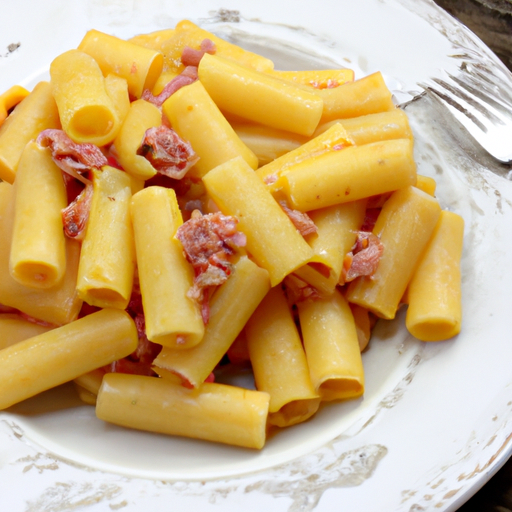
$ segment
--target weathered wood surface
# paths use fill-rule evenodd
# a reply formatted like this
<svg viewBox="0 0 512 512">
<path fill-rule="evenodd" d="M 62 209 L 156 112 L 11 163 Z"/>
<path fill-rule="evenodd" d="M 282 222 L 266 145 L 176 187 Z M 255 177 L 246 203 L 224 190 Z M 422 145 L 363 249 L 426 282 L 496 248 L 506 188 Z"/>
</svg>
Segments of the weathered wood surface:
<svg viewBox="0 0 512 512">
<path fill-rule="evenodd" d="M 483 41 L 484 41 L 505 64 L 508 68 L 512 70 L 512 0 L 435 0 L 436 3 L 468 27 Z"/>
</svg>

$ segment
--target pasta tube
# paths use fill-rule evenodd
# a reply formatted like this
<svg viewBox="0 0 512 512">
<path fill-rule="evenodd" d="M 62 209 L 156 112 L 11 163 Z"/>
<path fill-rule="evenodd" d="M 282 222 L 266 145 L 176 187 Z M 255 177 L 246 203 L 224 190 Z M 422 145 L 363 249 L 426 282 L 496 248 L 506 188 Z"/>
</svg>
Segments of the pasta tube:
<svg viewBox="0 0 512 512">
<path fill-rule="evenodd" d="M 416 166 L 413 154 L 413 142 L 408 139 L 396 139 L 358 146 L 352 146 L 338 151 L 328 152 L 301 162 L 287 170 L 282 176 L 283 190 L 293 208 L 303 211 L 308 211 L 378 195 L 412 185 L 416 183 Z"/>
<path fill-rule="evenodd" d="M 377 72 L 352 82 L 348 82 L 338 87 L 322 89 L 316 92 L 323 101 L 323 110 L 321 122 L 356 117 L 381 112 L 394 110 L 396 108 L 393 103 L 391 93 L 387 87 L 381 73 Z"/>
<path fill-rule="evenodd" d="M 264 445 L 266 437 L 266 426 L 269 398 L 267 393 L 214 383 L 204 383 L 197 389 L 187 389 L 176 383 L 172 379 L 112 373 L 105 375 L 98 395 L 96 413 L 98 418 L 121 426 L 166 434 L 200 439 L 260 450 Z"/>
<path fill-rule="evenodd" d="M 67 206 L 67 197 L 62 172 L 54 163 L 49 149 L 43 149 L 33 140 L 27 144 L 21 157 L 14 186 L 15 194 L 15 208 L 9 268 L 13 278 L 23 285 L 38 288 L 50 288 L 60 282 L 66 272 L 66 243 L 62 225 L 61 210 Z"/>
<path fill-rule="evenodd" d="M 22 101 L 29 93 L 26 89 L 18 85 L 15 85 L 0 95 L 0 127 L 9 114 L 9 111 Z"/>
<path fill-rule="evenodd" d="M 271 60 L 261 55 L 246 50 L 238 46 L 216 36 L 212 33 L 201 28 L 189 20 L 181 20 L 176 26 L 173 34 L 162 43 L 160 50 L 165 57 L 165 67 L 179 72 L 183 67 L 181 61 L 181 57 L 183 50 L 186 46 L 196 49 L 200 47 L 201 43 L 204 39 L 209 39 L 214 43 L 216 54 L 237 62 L 244 66 L 250 67 L 259 71 L 269 71 L 273 69 L 274 65 Z"/>
<path fill-rule="evenodd" d="M 115 105 L 105 89 L 105 80 L 97 63 L 89 54 L 76 50 L 70 50 L 56 57 L 50 66 L 50 71 L 53 95 L 56 101 L 63 129 L 72 140 L 79 143 L 91 143 L 101 146 L 113 141 L 120 127 L 120 123 Z"/>
<path fill-rule="evenodd" d="M 442 211 L 432 236 L 408 287 L 408 298 L 409 304 L 406 316 L 406 327 L 412 335 L 423 341 L 441 341 L 452 337 L 460 332 L 462 316 L 460 262 L 462 252 L 464 223 L 463 218 L 453 212 Z"/>
<path fill-rule="evenodd" d="M 199 345 L 186 350 L 178 350 L 164 347 L 153 363 L 158 367 L 165 369 L 179 375 L 188 386 L 197 387 L 209 376 L 243 328 L 250 317 L 270 288 L 268 272 L 258 266 L 245 256 L 242 256 L 235 265 L 234 271 L 227 281 L 214 293 L 210 303 L 210 318 L 205 330 L 204 338 Z"/>
<path fill-rule="evenodd" d="M 155 31 L 148 33 L 139 34 L 128 39 L 128 41 L 134 44 L 157 51 L 161 51 L 162 44 L 168 39 L 172 37 L 175 33 L 175 29 L 164 29 Z"/>
<path fill-rule="evenodd" d="M 202 83 L 220 110 L 235 114 L 246 119 L 276 128 L 307 136 L 311 136 L 319 123 L 323 107 L 323 101 L 315 93 L 295 86 L 288 82 L 277 79 L 267 74 L 258 72 L 216 55 L 205 54 L 201 60 L 198 69 L 199 78 Z"/>
<path fill-rule="evenodd" d="M 0 314 L 0 350 L 19 342 L 46 332 L 53 328 L 50 326 L 43 325 L 26 320 L 18 314 Z"/>
<path fill-rule="evenodd" d="M 350 283 L 346 296 L 349 301 L 368 309 L 381 318 L 394 319 L 400 301 L 413 274 L 420 257 L 430 238 L 441 212 L 439 204 L 435 198 L 414 187 L 406 187 L 393 193 L 384 205 L 375 225 L 373 233 L 377 235 L 384 247 L 384 251 L 380 259 L 377 270 L 372 277 L 359 277 Z"/>
<path fill-rule="evenodd" d="M 231 121 L 233 128 L 242 141 L 250 148 L 257 157 L 259 167 L 271 162 L 289 152 L 296 149 L 306 142 L 307 138 L 299 135 L 251 123 Z"/>
<path fill-rule="evenodd" d="M 87 372 L 128 355 L 136 349 L 138 342 L 137 330 L 131 317 L 124 311 L 104 309 L 89 315 L 66 325 L 18 343 L 0 351 L 0 388 L 2 392 L 0 398 L 0 410 L 26 399 L 46 390 L 69 381 Z"/>
<path fill-rule="evenodd" d="M 343 280 L 342 272 L 345 255 L 350 251 L 356 239 L 356 235 L 364 220 L 367 201 L 364 199 L 313 211 L 308 214 L 317 228 L 317 234 L 308 235 L 306 239 L 313 250 L 314 254 L 309 263 L 293 272 L 296 275 L 323 294 L 330 295 L 338 283 Z"/>
<path fill-rule="evenodd" d="M 245 332 L 257 390 L 268 392 L 270 396 L 269 415 L 269 422 L 281 428 L 305 421 L 318 410 L 320 400 L 311 383 L 307 361 L 299 334 L 282 288 L 278 286 L 271 289 L 248 321 Z"/>
<path fill-rule="evenodd" d="M 406 113 L 402 110 L 398 108 L 382 112 L 344 119 L 338 119 L 320 124 L 314 134 L 317 135 L 322 133 L 336 123 L 340 123 L 346 131 L 349 138 L 357 145 L 362 145 L 383 140 L 407 138 L 412 139 L 413 136 Z"/>
<path fill-rule="evenodd" d="M 304 70 L 292 71 L 274 70 L 270 71 L 271 74 L 281 79 L 290 81 L 296 84 L 306 85 L 318 89 L 322 89 L 333 88 L 343 84 L 354 80 L 354 71 L 346 68 L 342 68 L 340 69 Z"/>
<path fill-rule="evenodd" d="M 313 385 L 324 401 L 354 398 L 361 396 L 364 391 L 364 372 L 356 328 L 353 316 L 348 303 L 337 289 L 329 298 L 304 301 L 298 303 L 299 318 L 303 339 L 305 351 Z"/>
<path fill-rule="evenodd" d="M 239 230 L 247 236 L 247 248 L 258 264 L 269 271 L 272 287 L 281 282 L 284 277 L 310 260 L 312 253 L 311 249 L 275 200 L 266 187 L 242 158 L 239 157 L 217 167 L 204 176 L 203 181 L 209 194 L 224 214 L 235 216 L 239 221 Z"/>
<path fill-rule="evenodd" d="M 199 159 L 190 175 L 198 177 L 202 177 L 213 168 L 240 155 L 254 170 L 258 165 L 258 160 L 256 156 L 241 140 L 210 97 L 199 80 L 194 83 L 180 89 L 169 97 L 164 103 L 162 108 L 172 127 L 183 139 L 188 141 L 192 146 Z"/>
<path fill-rule="evenodd" d="M 336 151 L 344 147 L 353 145 L 354 144 L 341 124 L 335 123 L 325 131 L 286 154 L 261 167 L 256 171 L 257 175 L 275 191 L 280 185 L 279 179 L 281 175 L 285 174 L 289 169 L 303 161 L 313 157 L 319 156 L 325 153 Z"/>
<path fill-rule="evenodd" d="M 152 177 L 156 174 L 156 170 L 144 156 L 137 154 L 137 152 L 142 143 L 146 131 L 150 128 L 162 125 L 162 116 L 160 110 L 152 104 L 142 99 L 131 102 L 129 110 L 114 142 L 116 153 L 120 164 L 127 172 L 135 178 L 142 180 L 146 180 Z"/>
<path fill-rule="evenodd" d="M 105 77 L 105 89 L 107 94 L 110 98 L 116 111 L 119 122 L 122 124 L 130 108 L 130 100 L 128 91 L 127 82 L 125 79 L 113 74 L 110 74 Z"/>
<path fill-rule="evenodd" d="M 114 308 L 125 309 L 128 305 L 132 290 L 135 262 L 135 254 L 132 225 L 130 216 L 131 186 L 131 178 L 127 173 L 109 166 L 105 166 L 100 170 L 93 170 L 93 194 L 87 227 L 81 250 L 77 281 L 77 292 L 82 299 L 89 304 L 103 308 Z"/>
<path fill-rule="evenodd" d="M 14 187 L 3 181 L 0 185 L 0 240 L 3 240 L 0 244 L 0 304 L 16 308 L 33 317 L 56 325 L 60 325 L 71 322 L 78 316 L 82 303 L 76 292 L 76 283 L 80 246 L 77 241 L 66 239 L 66 271 L 62 280 L 54 287 L 47 289 L 40 289 L 24 286 L 12 278 L 9 269 L 9 263 L 14 213 Z"/>
<path fill-rule="evenodd" d="M 163 68 L 163 55 L 159 52 L 96 30 L 89 30 L 79 45 L 78 49 L 94 58 L 105 76 L 113 73 L 127 80 L 129 93 L 136 98 L 140 98 L 145 89 L 152 89 Z"/>
<path fill-rule="evenodd" d="M 176 231 L 183 222 L 174 190 L 153 186 L 142 190 L 133 196 L 131 206 L 139 279 L 146 322 L 146 332 L 149 340 L 162 345 L 180 349 L 193 347 L 202 340 L 204 332 L 204 326 L 198 305 L 186 295 L 193 283 L 193 271 L 191 265 L 186 261 L 181 244 L 175 237 Z"/>
<path fill-rule="evenodd" d="M 39 133 L 45 129 L 54 128 L 60 128 L 59 114 L 52 92 L 51 85 L 47 82 L 39 82 L 28 96 L 20 102 L 0 127 L 0 179 L 13 184 L 20 157 L 26 144 L 31 140 L 36 138 Z"/>
</svg>

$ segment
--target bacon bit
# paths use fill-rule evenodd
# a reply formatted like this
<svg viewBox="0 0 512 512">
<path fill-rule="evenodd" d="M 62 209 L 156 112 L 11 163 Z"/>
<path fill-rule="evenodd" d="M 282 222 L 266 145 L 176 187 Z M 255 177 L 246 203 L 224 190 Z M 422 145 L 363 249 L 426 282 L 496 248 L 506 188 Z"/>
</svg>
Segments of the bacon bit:
<svg viewBox="0 0 512 512">
<path fill-rule="evenodd" d="M 151 128 L 145 132 L 143 141 L 136 153 L 146 158 L 157 171 L 159 173 L 171 178 L 179 180 L 183 178 L 188 171 L 199 159 L 189 143 L 180 138 L 178 134 L 173 130 L 163 125 Z"/>
<path fill-rule="evenodd" d="M 382 208 L 368 208 L 365 214 L 365 218 L 361 227 L 361 231 L 366 231 L 368 232 L 373 231 L 376 222 Z"/>
<path fill-rule="evenodd" d="M 307 300 L 313 300 L 321 298 L 318 290 L 294 274 L 290 274 L 284 278 L 284 282 L 286 289 L 286 294 L 288 299 L 291 304 L 295 304 Z"/>
<path fill-rule="evenodd" d="M 238 220 L 234 217 L 226 216 L 221 213 L 202 215 L 200 211 L 194 210 L 190 219 L 177 229 L 176 237 L 182 244 L 187 259 L 191 264 L 195 273 L 194 283 L 188 293 L 189 298 L 196 301 L 201 307 L 203 321 L 207 325 L 209 318 L 209 296 L 213 288 L 222 284 L 227 280 L 232 271 L 232 265 L 228 260 L 228 256 L 234 253 L 238 248 L 246 246 L 246 238 L 244 234 L 237 231 L 236 227 Z"/>
<path fill-rule="evenodd" d="M 290 219 L 295 227 L 303 237 L 312 234 L 317 233 L 317 227 L 309 216 L 305 213 L 289 208 L 285 201 L 279 201 L 280 206 Z"/>
<path fill-rule="evenodd" d="M 21 318 L 28 322 L 45 327 L 54 328 L 58 327 L 58 325 L 42 320 L 36 318 L 25 313 L 20 311 L 19 313 L 18 313 Z"/>
<path fill-rule="evenodd" d="M 0 314 L 17 314 L 21 312 L 17 309 L 9 306 L 4 305 L 0 303 Z"/>
<path fill-rule="evenodd" d="M 274 184 L 277 180 L 278 178 L 276 174 L 272 174 L 267 176 L 264 178 L 264 183 L 268 185 Z"/>
<path fill-rule="evenodd" d="M 65 235 L 71 239 L 82 240 L 85 235 L 86 228 L 89 216 L 93 193 L 93 186 L 91 181 L 74 200 L 65 208 L 61 210 L 62 221 Z"/>
<path fill-rule="evenodd" d="M 81 174 L 92 169 L 99 169 L 103 166 L 108 164 L 108 160 L 101 151 L 98 146 L 90 143 L 76 143 L 70 139 L 66 133 L 62 130 L 56 129 L 46 129 L 41 132 L 37 139 L 37 143 L 42 147 L 49 147 L 51 151 L 53 160 L 61 170 L 77 179 L 86 185 L 92 182 Z"/>
<path fill-rule="evenodd" d="M 186 66 L 198 66 L 201 60 L 205 53 L 211 54 L 215 54 L 216 50 L 216 47 L 212 40 L 206 38 L 201 42 L 199 50 L 186 46 L 184 48 L 181 57 L 181 62 Z"/>
<path fill-rule="evenodd" d="M 366 276 L 370 277 L 374 275 L 377 269 L 381 257 L 384 250 L 384 247 L 380 240 L 377 236 L 370 232 L 359 231 L 357 235 L 356 241 L 351 251 L 346 255 L 343 266 L 344 278 L 344 282 L 349 282 L 361 276 Z"/>
<path fill-rule="evenodd" d="M 341 143 L 340 143 L 333 146 L 332 145 L 332 150 L 337 151 L 341 150 L 348 146 Z"/>
<path fill-rule="evenodd" d="M 196 66 L 187 66 L 180 74 L 167 83 L 159 95 L 155 96 L 147 89 L 142 93 L 142 98 L 160 108 L 166 100 L 179 89 L 194 82 L 198 79 L 197 68 Z"/>
<path fill-rule="evenodd" d="M 138 334 L 138 345 L 135 351 L 125 358 L 113 362 L 107 367 L 109 372 L 127 373 L 141 375 L 155 376 L 152 366 L 154 360 L 161 351 L 162 346 L 152 342 L 147 338 L 145 326 L 145 319 L 142 302 L 142 298 L 138 282 L 134 282 L 131 298 L 126 311 L 133 318 Z"/>
<path fill-rule="evenodd" d="M 136 74 L 138 70 L 136 63 L 137 62 L 133 62 L 131 67 L 130 72 L 132 74 Z"/>
<path fill-rule="evenodd" d="M 312 87 L 319 89 L 329 89 L 338 87 L 340 84 L 337 80 L 333 79 L 329 79 L 326 81 L 311 81 L 309 82 Z"/>
</svg>

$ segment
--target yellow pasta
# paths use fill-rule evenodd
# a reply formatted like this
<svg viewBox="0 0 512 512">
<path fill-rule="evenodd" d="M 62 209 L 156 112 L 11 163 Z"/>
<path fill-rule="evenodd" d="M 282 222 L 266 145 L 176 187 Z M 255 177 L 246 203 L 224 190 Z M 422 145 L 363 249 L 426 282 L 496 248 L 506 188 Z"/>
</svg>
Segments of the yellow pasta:
<svg viewBox="0 0 512 512">
<path fill-rule="evenodd" d="M 207 191 L 224 214 L 235 216 L 239 221 L 239 230 L 247 236 L 247 248 L 258 264 L 269 271 L 272 287 L 282 281 L 284 277 L 310 260 L 313 252 L 262 182 L 242 158 L 238 157 L 211 170 L 203 179 Z"/>
<path fill-rule="evenodd" d="M 415 186 L 420 189 L 432 196 L 435 196 L 435 193 L 437 184 L 434 178 L 427 176 L 421 175 L 417 175 L 417 182 Z"/>
<path fill-rule="evenodd" d="M 281 182 L 279 178 L 295 165 L 310 158 L 316 157 L 328 152 L 333 152 L 345 147 L 353 145 L 353 141 L 349 137 L 344 127 L 340 123 L 335 123 L 320 134 L 291 151 L 261 167 L 255 172 L 265 183 L 269 184 L 273 191 L 279 189 Z"/>
<path fill-rule="evenodd" d="M 195 178 L 203 176 L 213 168 L 238 156 L 242 157 L 252 169 L 256 169 L 258 165 L 258 160 L 256 156 L 240 139 L 208 94 L 200 81 L 196 82 L 180 89 L 166 100 L 162 108 L 172 127 L 182 138 L 190 143 L 199 157 L 199 160 L 189 174 Z"/>
<path fill-rule="evenodd" d="M 408 300 L 409 304 L 406 317 L 406 327 L 412 335 L 423 341 L 438 341 L 451 338 L 460 332 L 462 316 L 460 261 L 462 252 L 464 225 L 463 219 L 455 213 L 447 211 L 442 211 L 434 231 L 408 287 Z"/>
<path fill-rule="evenodd" d="M 0 350 L 24 340 L 38 335 L 50 331 L 53 327 L 28 321 L 18 314 L 10 314 L 4 313 L 0 315 Z"/>
<path fill-rule="evenodd" d="M 188 20 L 179 21 L 174 29 L 174 33 L 161 44 L 160 50 L 165 57 L 165 68 L 180 72 L 184 67 L 181 61 L 181 57 L 183 50 L 186 46 L 196 49 L 200 48 L 201 42 L 205 39 L 211 40 L 215 46 L 215 53 L 229 59 L 259 71 L 269 71 L 273 69 L 274 65 L 271 60 L 261 55 L 251 52 L 218 37 Z"/>
<path fill-rule="evenodd" d="M 366 308 L 382 318 L 390 319 L 394 318 L 400 301 L 412 276 L 420 257 L 430 238 L 441 212 L 438 202 L 433 197 L 414 187 L 406 187 L 393 193 L 383 207 L 373 231 L 380 239 L 384 247 L 384 251 L 375 274 L 370 277 L 359 277 L 350 283 L 346 296 L 349 301 Z"/>
<path fill-rule="evenodd" d="M 231 276 L 214 294 L 210 304 L 210 318 L 205 330 L 204 338 L 199 345 L 187 350 L 178 350 L 164 347 L 153 363 L 158 367 L 165 369 L 179 375 L 189 386 L 198 387 L 209 376 L 243 328 L 250 317 L 270 288 L 270 284 L 268 272 L 258 266 L 244 255 L 237 262 Z"/>
<path fill-rule="evenodd" d="M 0 399 L 0 410 L 26 399 L 46 390 L 69 381 L 87 372 L 130 354 L 137 348 L 137 330 L 131 317 L 124 311 L 104 309 L 58 328 L 20 342 L 0 351 L 0 388 L 2 392 Z"/>
<path fill-rule="evenodd" d="M 312 416 L 318 409 L 320 400 L 311 383 L 308 366 L 298 331 L 282 289 L 278 286 L 271 289 L 248 321 L 245 331 L 249 353 L 257 389 L 266 392 L 270 395 L 269 422 L 274 425 L 284 427 L 303 422 Z"/>
<path fill-rule="evenodd" d="M 127 82 L 125 79 L 113 74 L 108 74 L 105 78 L 105 89 L 107 94 L 110 98 L 116 111 L 119 123 L 123 123 L 130 108 L 130 101 Z"/>
<path fill-rule="evenodd" d="M 315 132 L 314 136 L 319 135 L 336 123 L 341 124 L 346 131 L 349 138 L 357 145 L 366 144 L 383 140 L 407 138 L 412 139 L 413 135 L 405 112 L 397 107 L 391 110 L 344 119 L 337 119 L 320 124 Z"/>
<path fill-rule="evenodd" d="M 269 163 L 289 152 L 296 149 L 306 142 L 307 138 L 302 136 L 281 130 L 274 129 L 253 123 L 229 121 L 238 136 L 253 152 L 257 156 L 259 168 Z"/>
<path fill-rule="evenodd" d="M 51 64 L 50 70 L 52 90 L 59 112 L 60 119 L 64 130 L 73 141 L 81 143 L 92 143 L 100 146 L 112 142 L 117 134 L 120 124 L 116 108 L 105 87 L 105 80 L 97 63 L 89 54 L 76 50 L 70 50 L 58 56 Z"/>
<path fill-rule="evenodd" d="M 317 93 L 323 101 L 323 111 L 321 121 L 324 122 L 339 119 L 356 117 L 381 112 L 390 111 L 395 109 L 392 99 L 391 93 L 387 87 L 381 73 L 377 72 L 359 79 L 352 82 L 348 82 L 338 87 L 319 90 Z"/>
<path fill-rule="evenodd" d="M 78 50 L 88 54 L 95 59 L 105 77 L 112 72 L 127 80 L 129 93 L 135 98 L 140 98 L 145 89 L 152 89 L 163 68 L 163 55 L 159 52 L 96 30 L 89 30 L 79 45 Z"/>
<path fill-rule="evenodd" d="M 82 300 L 97 307 L 126 309 L 131 295 L 135 264 L 135 254 L 132 225 L 130 216 L 131 180 L 127 173 L 105 165 L 101 170 L 93 170 L 93 192 L 86 232 L 82 245 L 77 281 L 77 291 Z"/>
<path fill-rule="evenodd" d="M 31 140 L 36 138 L 39 133 L 45 129 L 54 128 L 60 128 L 60 123 L 58 110 L 52 94 L 52 89 L 50 83 L 42 81 L 38 83 L 29 95 L 20 102 L 0 127 L 0 179 L 13 184 L 20 157 L 26 144 Z"/>
<path fill-rule="evenodd" d="M 267 393 L 214 383 L 205 383 L 196 389 L 187 389 L 169 378 L 157 378 L 133 375 L 115 374 L 107 374 L 99 391 L 96 408 L 97 418 L 127 427 L 171 435 L 183 436 L 256 449 L 262 449 L 266 438 L 266 424 L 269 398 Z"/>
<path fill-rule="evenodd" d="M 131 207 L 139 279 L 146 322 L 146 332 L 149 340 L 165 346 L 181 349 L 193 347 L 202 340 L 204 332 L 204 324 L 197 304 L 186 295 L 193 283 L 193 271 L 191 265 L 186 261 L 181 244 L 174 237 L 178 228 L 183 223 L 174 190 L 161 187 L 147 187 L 133 196 Z"/>
<path fill-rule="evenodd" d="M 293 208 L 303 211 L 308 211 L 378 195 L 415 184 L 416 180 L 416 166 L 413 153 L 413 142 L 408 139 L 396 139 L 357 146 L 353 146 L 312 157 L 288 168 L 281 178 L 283 191 Z"/>
<path fill-rule="evenodd" d="M 354 71 L 346 68 L 342 68 L 340 69 L 304 70 L 287 71 L 279 70 L 274 70 L 270 71 L 271 74 L 281 79 L 290 81 L 296 84 L 307 85 L 319 89 L 325 89 L 334 88 L 347 82 L 350 82 L 354 80 Z"/>
<path fill-rule="evenodd" d="M 317 233 L 309 235 L 305 238 L 315 253 L 308 264 L 298 269 L 293 273 L 325 295 L 329 295 L 334 292 L 336 285 L 344 280 L 342 273 L 344 257 L 351 250 L 356 238 L 356 234 L 364 220 L 367 201 L 364 199 L 316 210 L 308 214 L 317 228 Z"/>
<path fill-rule="evenodd" d="M 61 210 L 67 206 L 67 197 L 61 170 L 54 163 L 49 149 L 43 149 L 35 141 L 27 143 L 21 157 L 14 186 L 15 192 L 15 208 L 9 267 L 12 277 L 22 285 L 38 288 L 51 288 L 62 280 L 66 270 L 66 243 L 62 225 Z"/>
<path fill-rule="evenodd" d="M 166 29 L 154 31 L 154 32 L 139 34 L 128 39 L 130 43 L 136 44 L 152 50 L 161 51 L 162 45 L 165 41 L 173 36 L 175 32 L 175 29 Z"/>
<path fill-rule="evenodd" d="M 114 142 L 115 149 L 119 162 L 125 171 L 135 178 L 143 181 L 152 177 L 156 174 L 156 170 L 144 156 L 136 154 L 143 141 L 146 131 L 151 128 L 160 126 L 162 123 L 162 118 L 160 110 L 152 104 L 142 99 L 134 101 L 130 104 L 130 108 Z"/>
<path fill-rule="evenodd" d="M 325 401 L 354 398 L 361 396 L 364 391 L 364 373 L 358 338 L 354 319 L 348 303 L 339 291 L 335 291 L 329 298 L 304 301 L 298 303 L 299 318 L 301 330 L 303 335 L 304 347 L 314 388 Z"/>
<path fill-rule="evenodd" d="M 83 303 L 76 292 L 76 283 L 80 246 L 75 240 L 66 240 L 66 272 L 62 280 L 54 287 L 47 289 L 39 289 L 22 285 L 12 278 L 9 271 L 9 263 L 13 224 L 14 210 L 14 193 L 13 186 L 3 181 L 0 185 L 0 238 L 1 242 L 0 247 L 0 304 L 15 308 L 37 319 L 57 325 L 61 325 L 75 320 Z"/>
<path fill-rule="evenodd" d="M 220 110 L 230 112 L 246 119 L 276 128 L 307 136 L 312 135 L 318 124 L 322 115 L 323 101 L 313 92 L 297 87 L 287 81 L 282 81 L 267 74 L 250 69 L 216 55 L 205 54 L 201 60 L 198 69 L 199 78 L 206 89 Z"/>
<path fill-rule="evenodd" d="M 0 127 L 9 114 L 10 110 L 12 109 L 26 97 L 30 93 L 26 89 L 18 85 L 14 85 L 6 91 L 0 95 Z"/>
</svg>

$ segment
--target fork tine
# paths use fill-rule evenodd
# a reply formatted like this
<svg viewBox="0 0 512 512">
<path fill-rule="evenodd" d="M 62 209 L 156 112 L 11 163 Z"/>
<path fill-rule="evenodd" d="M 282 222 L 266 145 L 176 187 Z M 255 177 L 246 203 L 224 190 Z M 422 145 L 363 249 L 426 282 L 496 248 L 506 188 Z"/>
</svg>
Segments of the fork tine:
<svg viewBox="0 0 512 512">
<path fill-rule="evenodd" d="M 471 105 L 458 95 L 452 92 L 453 88 L 444 86 L 447 83 L 439 79 L 433 79 L 434 84 L 428 83 L 424 83 L 418 84 L 422 87 L 436 99 L 442 103 L 468 130 L 475 138 L 479 135 L 478 130 L 484 133 L 488 130 L 487 125 L 480 118 L 473 114 Z M 469 118 L 471 124 L 467 122 Z"/>
<path fill-rule="evenodd" d="M 481 123 L 486 126 L 489 126 L 489 121 L 493 124 L 506 124 L 507 120 L 497 108 L 488 101 L 486 96 L 481 93 L 481 91 L 476 91 L 460 79 L 454 79 L 450 74 L 449 77 L 453 80 L 453 84 L 445 80 L 437 79 L 432 80 L 443 88 L 443 92 L 451 97 L 467 110 L 472 111 L 474 116 L 480 119 Z"/>
<path fill-rule="evenodd" d="M 491 91 L 492 96 L 486 90 L 481 83 L 476 81 L 473 77 L 469 77 L 465 81 L 460 78 L 453 75 L 449 74 L 450 78 L 463 89 L 469 93 L 476 101 L 479 101 L 478 106 L 474 104 L 475 108 L 478 108 L 483 114 L 488 113 L 496 116 L 496 121 L 505 124 L 507 121 L 503 114 L 511 110 L 512 106 L 501 100 L 498 95 L 499 91 Z"/>
<path fill-rule="evenodd" d="M 434 78 L 425 83 L 418 84 L 432 97 L 442 105 L 459 121 L 475 140 L 479 144 L 490 154 L 499 161 L 506 163 L 512 163 L 512 115 L 507 116 L 507 112 L 501 105 L 497 105 L 496 101 L 488 101 L 487 95 L 478 91 L 478 95 L 473 94 L 475 89 L 473 84 L 469 85 L 461 79 L 449 76 L 447 80 Z"/>
</svg>

